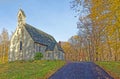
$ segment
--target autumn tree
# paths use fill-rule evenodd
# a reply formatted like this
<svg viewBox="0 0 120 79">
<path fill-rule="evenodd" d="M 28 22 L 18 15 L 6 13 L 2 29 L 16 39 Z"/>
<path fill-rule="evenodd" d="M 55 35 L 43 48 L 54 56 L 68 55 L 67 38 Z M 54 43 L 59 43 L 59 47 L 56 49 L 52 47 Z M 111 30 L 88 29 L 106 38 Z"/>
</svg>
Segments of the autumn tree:
<svg viewBox="0 0 120 79">
<path fill-rule="evenodd" d="M 87 50 L 84 45 L 85 45 L 85 41 L 84 43 L 83 38 L 77 35 L 73 36 L 67 41 L 69 42 L 62 42 L 61 45 L 65 53 L 65 59 L 69 61 L 88 61 L 89 60 L 88 56 L 90 55 L 85 51 Z"/>
<path fill-rule="evenodd" d="M 87 50 L 85 47 L 85 45 L 84 38 L 77 35 L 73 36 L 69 39 L 69 41 L 74 51 L 74 55 L 76 59 L 74 60 L 79 61 L 85 61 L 89 60 L 88 57 L 88 52 L 86 52 Z"/>
<path fill-rule="evenodd" d="M 86 41 L 86 48 L 88 49 L 90 56 L 89 56 L 91 61 L 114 61 L 112 60 L 119 61 L 120 59 L 120 53 L 119 55 L 120 49 L 120 18 L 119 20 L 120 14 L 120 1 L 118 0 L 73 0 L 72 3 L 72 7 L 79 15 L 78 14 L 79 19 L 78 23 L 79 35 L 82 36 L 80 35 L 85 36 L 83 37 L 87 39 L 83 41 Z"/>
<path fill-rule="evenodd" d="M 61 46 L 64 51 L 65 55 L 65 60 L 68 61 L 72 61 L 73 59 L 73 55 L 72 57 L 73 52 L 74 52 L 70 43 L 68 42 L 61 42 Z"/>
<path fill-rule="evenodd" d="M 9 35 L 7 29 L 3 28 L 2 32 L 0 36 L 0 59 L 2 63 L 7 62 L 8 61 L 8 57 L 9 45 Z"/>
</svg>

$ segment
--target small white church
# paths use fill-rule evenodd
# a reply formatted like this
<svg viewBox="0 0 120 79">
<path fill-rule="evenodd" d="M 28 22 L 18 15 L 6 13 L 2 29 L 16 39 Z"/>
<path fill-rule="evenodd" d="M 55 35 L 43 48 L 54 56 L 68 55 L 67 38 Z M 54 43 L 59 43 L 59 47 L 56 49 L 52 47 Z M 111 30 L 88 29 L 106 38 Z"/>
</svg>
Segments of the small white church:
<svg viewBox="0 0 120 79">
<path fill-rule="evenodd" d="M 61 47 L 52 36 L 32 26 L 26 23 L 26 16 L 23 10 L 21 9 L 20 9 L 17 15 L 18 18 L 18 22 L 17 27 L 10 41 L 10 45 L 9 56 L 8 54 L 9 58 L 8 60 L 10 61 L 21 60 L 29 60 L 34 59 L 34 56 L 36 52 L 41 52 L 43 55 L 43 60 L 64 60 L 64 53 Z"/>
</svg>

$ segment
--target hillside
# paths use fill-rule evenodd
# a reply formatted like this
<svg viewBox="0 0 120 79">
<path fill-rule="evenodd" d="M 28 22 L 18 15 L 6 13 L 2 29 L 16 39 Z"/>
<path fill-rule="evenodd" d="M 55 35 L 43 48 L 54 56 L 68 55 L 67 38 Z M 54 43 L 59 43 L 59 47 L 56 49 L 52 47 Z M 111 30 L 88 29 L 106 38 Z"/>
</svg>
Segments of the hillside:
<svg viewBox="0 0 120 79">
<path fill-rule="evenodd" d="M 120 79 L 120 62 L 112 62 L 108 61 L 110 62 L 96 62 L 96 64 L 97 64 L 103 68 L 105 70 L 116 79 Z"/>
<path fill-rule="evenodd" d="M 24 62 L 26 61 L 17 62 L 19 61 L 4 64 L 0 64 L 0 79 L 45 79 L 47 78 L 52 74 L 58 69 L 60 68 L 65 64 L 64 61 L 48 61 L 42 60 L 40 61 L 30 61 Z"/>
</svg>

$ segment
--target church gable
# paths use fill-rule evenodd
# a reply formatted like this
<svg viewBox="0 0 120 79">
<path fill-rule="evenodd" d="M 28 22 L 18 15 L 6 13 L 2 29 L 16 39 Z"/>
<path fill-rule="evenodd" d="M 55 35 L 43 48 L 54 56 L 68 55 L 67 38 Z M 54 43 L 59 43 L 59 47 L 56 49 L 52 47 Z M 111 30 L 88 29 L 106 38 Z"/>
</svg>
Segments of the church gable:
<svg viewBox="0 0 120 79">
<path fill-rule="evenodd" d="M 25 19 L 26 21 L 26 16 L 23 10 L 22 12 L 22 9 L 20 9 L 17 16 L 18 16 L 18 25 L 21 25 L 26 23 L 26 22 Z"/>
<path fill-rule="evenodd" d="M 9 56 L 10 54 L 9 59 L 10 61 L 15 60 L 19 60 L 26 59 L 30 58 L 28 57 L 33 55 L 30 53 L 34 52 L 33 46 L 34 44 L 34 42 L 27 31 L 26 30 L 24 26 L 22 27 L 18 27 L 12 37 L 10 43 L 10 49 Z M 28 54 L 29 51 L 29 56 Z"/>
</svg>

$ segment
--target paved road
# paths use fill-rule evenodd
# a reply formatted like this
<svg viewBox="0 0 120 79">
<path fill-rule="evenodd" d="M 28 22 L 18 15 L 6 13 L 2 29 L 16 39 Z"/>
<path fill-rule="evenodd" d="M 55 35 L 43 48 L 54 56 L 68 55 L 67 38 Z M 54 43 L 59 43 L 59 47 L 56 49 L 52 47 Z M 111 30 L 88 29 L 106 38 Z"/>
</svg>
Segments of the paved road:
<svg viewBox="0 0 120 79">
<path fill-rule="evenodd" d="M 48 79 L 114 79 L 112 77 L 107 74 L 104 70 L 95 64 L 91 62 L 81 62 L 79 63 L 70 63 L 64 66 L 60 69 L 54 74 Z"/>
</svg>

